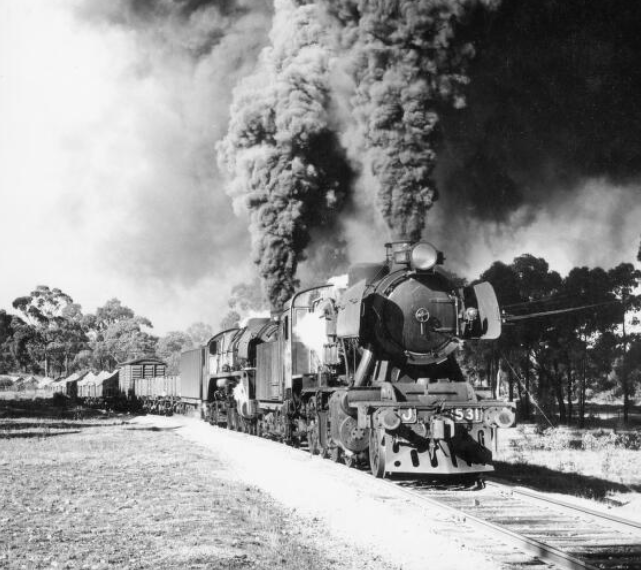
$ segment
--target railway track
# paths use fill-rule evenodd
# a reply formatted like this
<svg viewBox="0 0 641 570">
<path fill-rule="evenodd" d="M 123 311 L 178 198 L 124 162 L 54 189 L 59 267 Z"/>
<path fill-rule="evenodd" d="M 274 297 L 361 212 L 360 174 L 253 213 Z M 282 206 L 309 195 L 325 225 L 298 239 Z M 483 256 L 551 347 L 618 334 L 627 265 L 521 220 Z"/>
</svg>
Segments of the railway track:
<svg viewBox="0 0 641 570">
<path fill-rule="evenodd" d="M 518 569 L 560 568 L 566 570 L 641 570 L 641 523 L 559 500 L 527 489 L 497 482 L 488 482 L 483 490 L 439 489 L 431 483 L 413 479 L 399 480 L 379 480 L 382 484 L 391 486 L 429 506 L 449 511 L 453 518 L 497 537 L 498 541 L 511 546 L 528 555 L 527 561 L 502 563 L 503 568 Z"/>
<path fill-rule="evenodd" d="M 472 492 L 441 490 L 416 482 L 390 482 L 405 493 L 431 506 L 450 511 L 455 518 L 497 536 L 502 542 L 510 544 L 545 563 L 569 570 L 641 570 L 641 524 L 604 513 L 553 499 L 528 490 L 497 483 L 488 483 L 485 489 Z"/>
</svg>

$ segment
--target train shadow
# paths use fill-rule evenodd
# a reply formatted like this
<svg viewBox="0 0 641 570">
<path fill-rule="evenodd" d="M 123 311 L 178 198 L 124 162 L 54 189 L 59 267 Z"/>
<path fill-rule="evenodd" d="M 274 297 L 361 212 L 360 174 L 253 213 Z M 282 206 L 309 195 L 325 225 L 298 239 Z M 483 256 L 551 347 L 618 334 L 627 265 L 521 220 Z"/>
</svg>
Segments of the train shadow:
<svg viewBox="0 0 641 570">
<path fill-rule="evenodd" d="M 9 433 L 0 433 L 0 440 L 9 439 L 42 439 L 73 434 L 81 433 L 81 430 L 71 430 L 67 431 L 58 432 L 38 431 L 33 431 Z"/>
<path fill-rule="evenodd" d="M 5 418 L 0 420 L 0 440 L 15 439 L 38 439 L 54 437 L 62 435 L 77 434 L 88 428 L 92 428 L 109 426 L 113 426 L 113 423 L 89 421 L 88 422 L 74 421 L 53 421 L 49 418 L 43 418 L 39 420 L 25 421 L 19 418 Z"/>
<path fill-rule="evenodd" d="M 75 422 L 24 422 L 18 421 L 14 422 L 10 421 L 0 421 L 0 431 L 12 431 L 37 430 L 79 430 L 88 428 L 114 426 L 114 423 L 93 422 L 89 423 Z"/>
<path fill-rule="evenodd" d="M 417 489 L 427 489 L 437 491 L 441 490 L 450 491 L 454 490 L 459 491 L 473 491 L 482 489 L 483 476 L 476 474 L 466 474 L 428 475 L 418 476 L 415 474 L 397 474 L 390 476 L 390 480 L 402 487 Z"/>
<path fill-rule="evenodd" d="M 91 409 L 72 401 L 56 401 L 50 398 L 46 399 L 0 401 L 0 440 L 21 439 L 42 439 L 80 433 L 90 428 L 112 427 L 122 423 L 129 418 L 117 417 L 113 414 L 100 410 Z"/>
<path fill-rule="evenodd" d="M 172 431 L 176 430 L 180 428 L 180 426 L 161 427 L 153 426 L 151 427 L 126 427 L 125 429 L 129 431 L 148 431 L 157 432 Z"/>
<path fill-rule="evenodd" d="M 0 421 L 26 418 L 35 420 L 61 421 L 68 420 L 82 422 L 86 420 L 96 420 L 116 418 L 130 418 L 131 414 L 122 413 L 89 407 L 79 402 L 65 398 L 58 399 L 46 398 L 37 398 L 30 400 L 0 400 Z"/>
<path fill-rule="evenodd" d="M 554 470 L 546 467 L 522 463 L 513 464 L 499 461 L 494 463 L 495 469 L 493 476 L 502 481 L 544 492 L 550 492 L 597 500 L 605 500 L 610 493 L 620 493 L 641 492 L 641 485 L 635 484 L 627 485 L 596 477 L 584 475 L 577 473 L 570 473 Z"/>
</svg>

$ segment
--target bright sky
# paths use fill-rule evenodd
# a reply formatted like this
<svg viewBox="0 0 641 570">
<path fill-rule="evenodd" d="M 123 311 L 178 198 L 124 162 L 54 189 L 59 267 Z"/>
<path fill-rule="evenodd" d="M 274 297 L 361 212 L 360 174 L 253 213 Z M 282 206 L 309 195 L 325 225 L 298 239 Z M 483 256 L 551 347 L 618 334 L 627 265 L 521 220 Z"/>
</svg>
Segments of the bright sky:
<svg viewBox="0 0 641 570">
<path fill-rule="evenodd" d="M 200 319 L 216 326 L 225 310 L 229 289 L 247 276 L 249 241 L 244 225 L 235 220 L 223 191 L 216 188 L 214 146 L 217 101 L 215 85 L 203 93 L 201 85 L 215 69 L 196 67 L 192 62 L 153 53 L 131 29 L 84 21 L 76 16 L 77 0 L 4 0 L 0 5 L 0 288 L 0 308 L 11 309 L 12 300 L 41 284 L 62 288 L 90 312 L 113 296 L 154 322 L 157 333 L 183 328 Z M 245 253 L 214 258 L 216 247 Z M 213 96 L 208 108 L 194 97 Z M 210 120 L 211 135 L 204 128 Z"/>
</svg>

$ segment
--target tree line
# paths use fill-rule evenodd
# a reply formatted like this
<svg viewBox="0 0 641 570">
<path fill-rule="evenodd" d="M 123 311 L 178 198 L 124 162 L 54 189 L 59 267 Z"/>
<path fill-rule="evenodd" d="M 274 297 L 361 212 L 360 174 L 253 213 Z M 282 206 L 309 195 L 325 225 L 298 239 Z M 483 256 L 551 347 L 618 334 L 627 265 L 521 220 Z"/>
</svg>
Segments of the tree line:
<svg viewBox="0 0 641 570">
<path fill-rule="evenodd" d="M 481 280 L 489 281 L 495 288 L 504 319 L 503 332 L 499 339 L 491 343 L 466 343 L 463 352 L 463 364 L 468 373 L 479 382 L 491 384 L 495 388 L 503 383 L 520 404 L 522 417 L 529 417 L 536 407 L 538 413 L 566 424 L 575 419 L 582 426 L 586 415 L 586 401 L 589 396 L 607 393 L 622 400 L 624 421 L 628 421 L 634 395 L 641 390 L 641 338 L 637 314 L 641 307 L 639 291 L 641 273 L 632 263 L 623 263 L 607 271 L 600 268 L 575 267 L 563 278 L 550 268 L 545 259 L 523 254 L 510 264 L 496 262 L 481 275 Z"/>
<path fill-rule="evenodd" d="M 520 403 L 521 417 L 529 417 L 534 410 L 564 422 L 577 418 L 581 424 L 586 414 L 586 400 L 594 394 L 607 393 L 623 400 L 623 418 L 627 421 L 635 394 L 641 393 L 641 340 L 637 315 L 641 309 L 641 273 L 632 263 L 622 263 L 611 269 L 576 267 L 564 278 L 551 269 L 545 259 L 526 254 L 516 258 L 509 264 L 495 261 L 479 278 L 494 285 L 504 321 L 503 335 L 495 342 L 466 342 L 461 353 L 461 367 L 474 382 L 506 386 L 510 396 Z M 180 351 L 201 345 L 213 335 L 213 327 L 204 323 L 195 323 L 185 331 L 173 331 L 160 338 L 150 333 L 153 324 L 114 297 L 93 313 L 83 313 L 80 305 L 60 289 L 39 286 L 28 295 L 14 299 L 14 315 L 0 308 L 0 374 L 16 371 L 60 377 L 79 369 L 114 370 L 119 363 L 142 356 L 155 356 L 167 361 L 169 373 L 179 374 Z M 256 283 L 236 285 L 229 302 L 230 312 L 223 317 L 220 326 L 224 330 L 238 325 L 240 314 L 260 309 L 264 300 Z"/>
<path fill-rule="evenodd" d="M 170 373 L 178 373 L 180 351 L 203 343 L 214 334 L 212 327 L 204 323 L 194 323 L 185 332 L 173 331 L 162 337 L 154 336 L 150 331 L 152 324 L 148 318 L 138 315 L 116 298 L 111 299 L 93 313 L 83 313 L 81 306 L 62 290 L 45 286 L 39 286 L 29 294 L 16 298 L 12 303 L 14 314 L 0 308 L 0 374 L 6 374 L 12 371 L 45 375 L 56 378 L 67 375 L 76 370 L 88 369 L 113 371 L 118 364 L 134 358 L 149 356 L 156 356 L 168 362 Z"/>
</svg>

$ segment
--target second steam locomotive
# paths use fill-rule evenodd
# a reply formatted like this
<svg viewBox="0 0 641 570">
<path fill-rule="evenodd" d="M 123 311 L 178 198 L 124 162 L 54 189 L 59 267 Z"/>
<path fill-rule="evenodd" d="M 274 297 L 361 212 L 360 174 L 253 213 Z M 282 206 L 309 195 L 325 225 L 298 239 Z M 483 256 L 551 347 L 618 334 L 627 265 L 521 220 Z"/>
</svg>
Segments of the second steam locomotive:
<svg viewBox="0 0 641 570">
<path fill-rule="evenodd" d="M 392 474 L 476 475 L 491 470 L 492 448 L 498 429 L 512 426 L 515 418 L 513 403 L 483 398 L 463 376 L 454 354 L 464 340 L 493 340 L 501 334 L 501 318 L 494 290 L 487 282 L 458 288 L 441 268 L 443 256 L 430 243 L 401 241 L 387 244 L 386 261 L 376 264 L 361 264 L 351 267 L 346 284 L 327 284 L 296 293 L 277 317 L 249 320 L 245 327 L 219 332 L 202 347 L 182 353 L 180 394 L 167 394 L 166 403 L 154 403 L 158 409 L 196 407 L 208 422 L 297 445 L 306 445 L 311 452 L 350 464 L 368 464 L 377 478 Z"/>
</svg>

